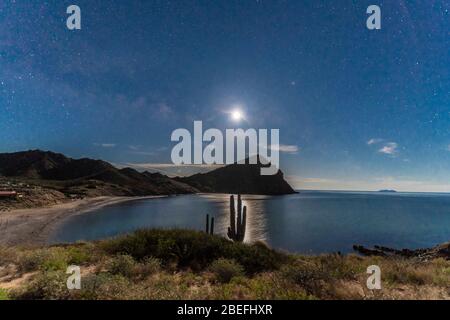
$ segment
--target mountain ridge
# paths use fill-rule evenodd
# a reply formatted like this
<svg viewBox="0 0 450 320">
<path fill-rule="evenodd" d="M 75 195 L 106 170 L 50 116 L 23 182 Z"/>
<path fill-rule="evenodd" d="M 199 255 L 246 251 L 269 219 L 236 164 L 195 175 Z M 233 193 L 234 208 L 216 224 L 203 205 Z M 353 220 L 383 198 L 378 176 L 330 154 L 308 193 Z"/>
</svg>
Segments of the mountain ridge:
<svg viewBox="0 0 450 320">
<path fill-rule="evenodd" d="M 86 158 L 72 159 L 61 154 L 48 151 L 31 150 L 21 152 L 0 154 L 0 175 L 35 181 L 53 181 L 55 185 L 65 193 L 88 195 L 117 195 L 132 196 L 153 195 L 194 193 L 199 191 L 192 187 L 165 176 L 156 176 L 149 173 L 143 174 L 131 168 L 118 169 L 106 161 Z"/>
<path fill-rule="evenodd" d="M 121 195 L 132 196 L 172 194 L 183 194 L 203 192 L 214 193 L 229 193 L 275 195 L 291 194 L 295 192 L 284 179 L 283 173 L 279 170 L 277 174 L 272 176 L 262 176 L 259 171 L 263 165 L 259 163 L 255 164 L 234 164 L 219 168 L 209 172 L 196 174 L 188 177 L 181 177 L 171 178 L 159 173 L 141 172 L 129 167 L 120 169 L 105 161 L 86 158 L 73 159 L 62 154 L 49 151 L 30 150 L 11 153 L 0 153 L 0 176 L 19 178 L 26 180 L 52 182 L 52 186 L 66 194 L 79 194 L 83 196 L 106 195 Z"/>
<path fill-rule="evenodd" d="M 275 175 L 261 175 L 261 168 L 269 166 L 263 164 L 258 160 L 256 164 L 250 164 L 249 159 L 245 159 L 245 164 L 233 164 L 222 167 L 206 173 L 200 173 L 187 177 L 176 177 L 175 180 L 185 183 L 205 193 L 224 193 L 247 194 L 274 195 L 284 195 L 298 193 L 285 181 L 283 172 L 279 169 Z M 233 192 L 228 191 L 233 190 Z"/>
</svg>

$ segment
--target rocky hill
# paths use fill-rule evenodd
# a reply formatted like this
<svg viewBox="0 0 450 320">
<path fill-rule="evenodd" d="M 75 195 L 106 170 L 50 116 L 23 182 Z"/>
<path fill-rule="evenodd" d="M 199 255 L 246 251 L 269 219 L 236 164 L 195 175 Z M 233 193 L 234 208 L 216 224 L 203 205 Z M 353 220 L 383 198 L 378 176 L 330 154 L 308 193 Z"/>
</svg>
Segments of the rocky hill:
<svg viewBox="0 0 450 320">
<path fill-rule="evenodd" d="M 291 186 L 285 181 L 282 171 L 279 169 L 276 175 L 272 175 L 264 176 L 260 174 L 260 170 L 263 165 L 259 163 L 257 164 L 248 164 L 248 160 L 245 165 L 241 164 L 233 164 L 212 171 L 207 173 L 197 174 L 189 177 L 175 178 L 179 181 L 188 184 L 204 193 L 224 193 L 247 194 L 272 195 L 282 195 L 295 193 Z"/>
<path fill-rule="evenodd" d="M 34 150 L 22 152 L 0 154 L 0 175 L 25 180 L 30 182 L 53 187 L 65 193 L 86 196 L 115 195 L 125 195 L 129 196 L 137 195 L 183 194 L 199 192 L 195 188 L 160 174 L 142 173 L 130 168 L 119 169 L 104 161 L 85 158 L 81 159 L 72 159 L 57 153 Z"/>
</svg>

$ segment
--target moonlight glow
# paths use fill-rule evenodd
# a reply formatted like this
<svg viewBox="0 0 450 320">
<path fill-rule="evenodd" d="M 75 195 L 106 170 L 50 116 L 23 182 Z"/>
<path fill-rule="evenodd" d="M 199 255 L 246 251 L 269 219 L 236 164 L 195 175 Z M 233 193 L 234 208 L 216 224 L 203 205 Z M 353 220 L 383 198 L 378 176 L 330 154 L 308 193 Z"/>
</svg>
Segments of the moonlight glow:
<svg viewBox="0 0 450 320">
<path fill-rule="evenodd" d="M 232 120 L 237 122 L 243 119 L 244 118 L 243 115 L 242 111 L 241 111 L 237 109 L 231 112 L 231 116 Z"/>
</svg>

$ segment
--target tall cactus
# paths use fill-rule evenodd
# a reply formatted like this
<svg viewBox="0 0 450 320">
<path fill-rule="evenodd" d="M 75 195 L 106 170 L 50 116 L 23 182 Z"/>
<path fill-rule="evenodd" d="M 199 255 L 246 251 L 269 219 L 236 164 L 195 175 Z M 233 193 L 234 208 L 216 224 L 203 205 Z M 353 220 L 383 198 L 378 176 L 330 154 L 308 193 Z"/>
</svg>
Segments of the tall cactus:
<svg viewBox="0 0 450 320">
<path fill-rule="evenodd" d="M 205 230 L 207 234 L 209 234 L 213 235 L 214 233 L 214 217 L 211 217 L 211 221 L 210 223 L 209 214 L 207 214 L 206 217 L 206 230 Z"/>
<path fill-rule="evenodd" d="M 245 236 L 246 228 L 247 206 L 242 207 L 242 202 L 241 197 L 242 196 L 238 195 L 237 208 L 237 222 L 236 219 L 236 210 L 235 205 L 234 196 L 230 196 L 230 226 L 228 229 L 228 237 L 234 241 L 243 242 Z"/>
</svg>

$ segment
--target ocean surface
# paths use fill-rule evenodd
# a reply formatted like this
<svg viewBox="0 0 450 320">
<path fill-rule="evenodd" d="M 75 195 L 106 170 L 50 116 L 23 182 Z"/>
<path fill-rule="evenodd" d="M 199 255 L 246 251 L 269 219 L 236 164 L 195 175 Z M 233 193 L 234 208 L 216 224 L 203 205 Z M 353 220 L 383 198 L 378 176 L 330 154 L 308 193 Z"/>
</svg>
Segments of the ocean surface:
<svg viewBox="0 0 450 320">
<path fill-rule="evenodd" d="M 368 246 L 379 245 L 400 248 L 413 248 L 430 247 L 450 240 L 450 194 L 415 193 L 345 192 L 301 191 L 299 194 L 275 197 L 267 196 L 244 196 L 243 201 L 248 209 L 246 242 L 264 241 L 272 247 L 298 253 L 314 254 L 340 251 L 344 253 L 352 252 L 352 244 L 360 244 Z M 206 213 L 215 217 L 215 233 L 225 235 L 229 222 L 229 195 L 213 194 L 197 195 L 173 196 L 165 198 L 133 201 L 104 207 L 95 211 L 68 218 L 55 232 L 51 237 L 50 242 L 74 242 L 80 240 L 91 240 L 111 237 L 141 228 L 184 228 L 204 230 Z"/>
</svg>

